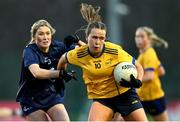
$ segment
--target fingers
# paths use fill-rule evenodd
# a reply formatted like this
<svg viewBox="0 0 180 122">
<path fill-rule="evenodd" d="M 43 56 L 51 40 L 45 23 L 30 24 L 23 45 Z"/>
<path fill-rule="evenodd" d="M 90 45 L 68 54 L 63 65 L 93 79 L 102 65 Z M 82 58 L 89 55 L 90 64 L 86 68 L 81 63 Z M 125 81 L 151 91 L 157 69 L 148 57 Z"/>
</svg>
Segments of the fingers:
<svg viewBox="0 0 180 122">
<path fill-rule="evenodd" d="M 76 79 L 74 72 L 72 75 L 73 75 L 72 78 L 77 81 L 77 77 Z"/>
<path fill-rule="evenodd" d="M 76 37 L 75 43 L 78 43 L 79 39 L 80 40 L 77 34 L 75 34 L 75 39 Z"/>
<path fill-rule="evenodd" d="M 121 78 L 121 83 L 122 81 L 125 82 L 129 82 L 125 80 L 126 79 Z"/>
<path fill-rule="evenodd" d="M 69 35 L 65 37 L 64 40 L 64 44 L 67 45 L 65 46 L 69 48 L 74 42 L 75 40 L 76 42 L 76 37 L 73 36 L 73 35 Z"/>
<path fill-rule="evenodd" d="M 73 79 L 77 81 L 77 79 L 74 75 L 73 78 Z"/>
<path fill-rule="evenodd" d="M 69 71 L 73 74 L 75 74 L 77 73 L 73 70 Z"/>
<path fill-rule="evenodd" d="M 133 75 L 132 73 L 130 76 L 130 79 L 135 80 L 136 79 Z"/>
<path fill-rule="evenodd" d="M 139 89 L 142 85 L 142 83 L 139 79 L 138 81 L 138 87 Z"/>
<path fill-rule="evenodd" d="M 120 83 L 120 87 L 121 86 L 129 88 L 131 87 L 131 83 L 123 79 L 121 79 Z"/>
<path fill-rule="evenodd" d="M 70 76 L 75 80 L 76 80 L 78 79 L 74 76 L 76 76 L 76 72 L 73 70 L 72 69 L 69 73 Z"/>
</svg>

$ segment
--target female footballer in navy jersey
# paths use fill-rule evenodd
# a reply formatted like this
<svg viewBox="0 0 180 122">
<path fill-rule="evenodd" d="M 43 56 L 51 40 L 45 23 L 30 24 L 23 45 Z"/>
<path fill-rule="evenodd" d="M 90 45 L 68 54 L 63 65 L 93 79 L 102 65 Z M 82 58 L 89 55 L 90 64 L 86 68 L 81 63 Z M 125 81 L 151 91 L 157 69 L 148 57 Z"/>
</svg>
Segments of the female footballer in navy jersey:
<svg viewBox="0 0 180 122">
<path fill-rule="evenodd" d="M 62 42 L 56 40 L 52 40 L 52 36 L 55 32 L 55 29 L 45 20 L 39 20 L 32 25 L 31 30 L 31 40 L 29 44 L 25 48 L 23 52 L 21 75 L 19 83 L 19 89 L 17 95 L 17 100 L 20 104 L 22 108 L 23 113 L 27 120 L 32 121 L 47 121 L 49 117 L 53 121 L 70 121 L 66 110 L 63 104 L 64 96 L 64 83 L 62 79 L 69 80 L 74 77 L 71 72 L 67 72 L 63 70 L 58 70 L 56 69 L 58 61 L 62 54 L 68 51 L 66 45 Z M 83 44 L 83 42 L 76 40 L 79 45 Z"/>
</svg>

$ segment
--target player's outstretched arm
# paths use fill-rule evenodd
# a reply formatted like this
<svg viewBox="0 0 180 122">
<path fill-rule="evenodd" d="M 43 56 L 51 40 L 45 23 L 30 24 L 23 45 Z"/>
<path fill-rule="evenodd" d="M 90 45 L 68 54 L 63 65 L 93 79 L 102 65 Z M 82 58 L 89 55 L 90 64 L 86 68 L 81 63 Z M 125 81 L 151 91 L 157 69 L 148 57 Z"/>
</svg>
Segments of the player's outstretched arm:
<svg viewBox="0 0 180 122">
<path fill-rule="evenodd" d="M 59 76 L 59 70 L 49 70 L 41 68 L 40 68 L 38 64 L 32 64 L 28 67 L 33 76 L 38 79 L 45 79 L 54 78 L 58 78 Z"/>
<path fill-rule="evenodd" d="M 62 75 L 61 75 L 63 79 L 67 82 L 71 80 L 72 79 L 77 80 L 75 76 L 75 72 L 72 70 L 68 72 L 65 71 L 65 70 L 67 66 L 67 61 L 65 56 L 66 54 L 67 53 L 63 54 L 58 63 L 57 68 L 58 70 L 63 71 Z"/>
<path fill-rule="evenodd" d="M 80 40 L 78 36 L 76 35 L 69 35 L 65 37 L 63 41 L 66 46 L 66 47 L 70 48 L 72 46 L 70 45 L 76 44 L 77 46 L 81 46 L 86 45 L 86 43 Z"/>
</svg>

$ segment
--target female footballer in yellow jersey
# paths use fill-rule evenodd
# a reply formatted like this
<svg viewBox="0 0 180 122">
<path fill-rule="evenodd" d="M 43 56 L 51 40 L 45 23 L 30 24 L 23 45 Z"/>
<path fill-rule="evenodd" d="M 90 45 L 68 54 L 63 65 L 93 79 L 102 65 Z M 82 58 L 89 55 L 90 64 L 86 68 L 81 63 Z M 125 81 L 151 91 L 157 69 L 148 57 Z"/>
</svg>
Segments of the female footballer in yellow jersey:
<svg viewBox="0 0 180 122">
<path fill-rule="evenodd" d="M 140 53 L 140 54 L 138 58 L 138 62 L 143 66 L 144 70 L 144 74 L 142 82 L 142 86 L 139 90 L 138 88 L 138 95 L 139 95 L 142 102 L 144 108 L 147 113 L 151 115 L 155 121 L 167 121 L 168 119 L 165 102 L 164 96 L 164 92 L 161 86 L 161 82 L 159 78 L 159 76 L 161 76 L 165 74 L 165 71 L 154 49 L 153 50 L 153 45 L 164 46 L 166 49 L 168 46 L 167 42 L 162 39 L 156 35 L 152 29 L 148 27 L 140 27 L 138 28 L 137 28 L 135 36 L 135 41 Z"/>
<path fill-rule="evenodd" d="M 106 28 L 105 24 L 101 22 L 100 16 L 98 15 L 99 7 L 96 11 L 91 5 L 82 4 L 81 8 L 81 12 L 84 19 L 89 22 L 85 32 L 86 34 L 86 39 L 88 44 L 70 51 L 62 56 L 58 64 L 58 69 L 66 68 L 65 67 L 67 63 L 73 64 L 78 66 L 82 68 L 83 72 L 83 78 L 85 83 L 87 87 L 88 97 L 90 99 L 94 99 L 89 113 L 88 121 L 101 121 L 112 120 L 114 113 L 117 112 L 121 113 L 121 114 L 125 120 L 131 120 L 146 121 L 147 119 L 144 110 L 136 93 L 135 89 L 141 86 L 141 80 L 143 76 L 143 70 L 141 65 L 131 56 L 126 52 L 119 46 L 115 44 L 109 42 L 105 42 L 106 34 Z M 131 77 L 131 82 L 135 84 L 126 84 L 122 83 L 121 86 L 117 85 L 114 79 L 113 74 L 113 70 L 116 65 L 121 62 L 132 62 L 137 67 L 138 73 L 138 78 Z M 121 87 L 125 85 L 127 87 Z M 91 13 L 90 15 L 87 13 Z"/>
</svg>

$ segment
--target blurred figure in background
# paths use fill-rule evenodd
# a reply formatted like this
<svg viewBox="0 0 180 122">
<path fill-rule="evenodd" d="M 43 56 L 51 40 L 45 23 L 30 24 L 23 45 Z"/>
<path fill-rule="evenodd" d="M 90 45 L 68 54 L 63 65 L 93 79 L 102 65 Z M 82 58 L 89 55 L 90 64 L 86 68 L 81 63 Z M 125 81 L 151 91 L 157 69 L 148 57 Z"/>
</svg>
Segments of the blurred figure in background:
<svg viewBox="0 0 180 122">
<path fill-rule="evenodd" d="M 0 101 L 0 121 L 25 121 L 25 119 L 26 118 L 22 117 L 22 110 L 20 108 L 19 104 L 17 102 L 13 101 Z"/>
<path fill-rule="evenodd" d="M 52 36 L 55 32 L 55 29 L 45 20 L 38 20 L 32 25 L 31 30 L 31 40 L 29 44 L 25 48 L 23 52 L 22 62 L 21 77 L 19 83 L 19 89 L 17 95 L 17 100 L 20 104 L 22 108 L 23 113 L 27 120 L 32 121 L 47 121 L 49 118 L 53 121 L 69 121 L 69 117 L 67 112 L 63 104 L 64 98 L 64 84 L 63 80 L 68 81 L 72 79 L 74 75 L 70 72 L 67 72 L 63 70 L 58 70 L 56 69 L 58 61 L 62 54 L 63 54 L 71 48 L 67 49 L 66 45 L 70 46 L 72 43 L 69 42 L 64 44 L 64 43 L 56 40 L 52 40 Z M 78 43 L 79 43 L 79 40 L 72 40 Z M 65 41 L 66 41 L 70 38 L 66 38 Z"/>
<path fill-rule="evenodd" d="M 164 40 L 156 35 L 152 29 L 148 27 L 138 27 L 135 34 L 135 42 L 140 54 L 138 58 L 138 62 L 143 66 L 144 71 L 144 75 L 142 81 L 142 87 L 138 89 L 138 91 L 137 92 L 142 102 L 142 104 L 146 112 L 152 116 L 154 121 L 168 121 L 168 116 L 166 108 L 165 98 L 165 94 L 161 86 L 161 82 L 159 78 L 161 76 L 165 75 L 165 70 L 154 49 L 153 46 L 163 46 L 164 48 L 168 48 L 168 43 Z"/>
<path fill-rule="evenodd" d="M 112 120 L 113 116 L 116 111 L 122 114 L 122 115 L 125 120 L 129 120 L 146 121 L 147 119 L 144 110 L 136 93 L 134 88 L 139 88 L 141 85 L 141 80 L 143 76 L 143 70 L 141 65 L 131 56 L 118 45 L 109 42 L 105 42 L 106 38 L 106 25 L 101 22 L 101 18 L 99 14 L 100 6 L 95 9 L 91 6 L 93 5 L 82 4 L 81 8 L 81 12 L 83 17 L 88 23 L 87 27 L 85 31 L 86 35 L 87 45 L 85 45 L 70 51 L 62 56 L 58 64 L 58 69 L 65 68 L 67 63 L 73 64 L 78 66 L 82 68 L 83 72 L 83 78 L 86 85 L 87 86 L 88 98 L 93 100 L 90 111 L 89 112 L 89 116 L 88 121 L 105 121 Z M 138 71 L 138 75 L 137 79 L 131 76 L 131 82 L 126 81 L 125 80 L 123 84 L 121 81 L 121 86 L 116 83 L 113 74 L 113 70 L 116 65 L 121 62 L 129 62 L 134 63 Z"/>
</svg>

